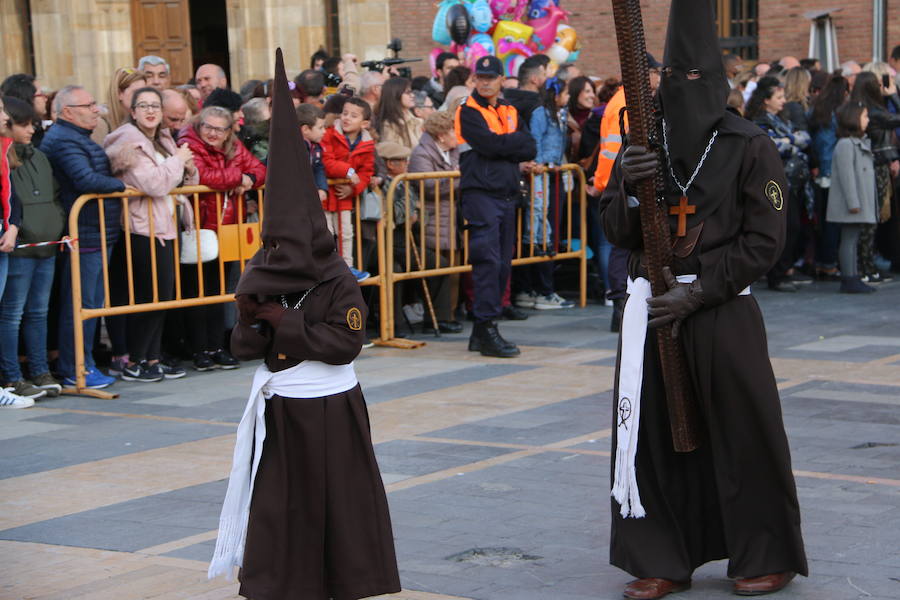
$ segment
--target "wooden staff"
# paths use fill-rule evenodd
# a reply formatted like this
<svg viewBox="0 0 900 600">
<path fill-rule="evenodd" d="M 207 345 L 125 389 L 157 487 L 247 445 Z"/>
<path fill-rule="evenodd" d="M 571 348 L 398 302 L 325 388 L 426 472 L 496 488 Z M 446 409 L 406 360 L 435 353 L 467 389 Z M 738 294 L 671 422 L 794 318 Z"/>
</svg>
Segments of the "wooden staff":
<svg viewBox="0 0 900 600">
<path fill-rule="evenodd" d="M 649 81 L 649 69 L 639 0 L 612 0 L 620 63 L 629 119 L 628 143 L 659 150 L 659 125 L 656 119 Z M 671 426 L 674 450 L 678 452 L 690 452 L 700 445 L 699 412 L 690 382 L 683 348 L 680 341 L 671 337 L 672 324 L 658 327 L 656 334 Z M 640 214 L 646 266 L 653 296 L 660 296 L 668 291 L 661 269 L 671 263 L 672 251 L 667 216 L 661 209 L 656 190 L 664 189 L 663 157 L 660 156 L 656 177 L 639 182 L 637 196 L 640 203 Z"/>
</svg>

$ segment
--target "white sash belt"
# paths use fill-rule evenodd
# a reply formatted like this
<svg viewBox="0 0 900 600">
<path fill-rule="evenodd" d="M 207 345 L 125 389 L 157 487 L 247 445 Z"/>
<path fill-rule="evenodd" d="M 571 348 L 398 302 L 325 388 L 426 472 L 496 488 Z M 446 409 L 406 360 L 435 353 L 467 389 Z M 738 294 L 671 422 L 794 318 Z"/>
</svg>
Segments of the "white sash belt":
<svg viewBox="0 0 900 600">
<path fill-rule="evenodd" d="M 238 428 L 229 481 L 221 513 L 215 550 L 208 569 L 208 579 L 224 574 L 229 581 L 233 578 L 233 566 L 241 567 L 254 482 L 261 456 L 266 433 L 265 424 L 265 398 L 277 395 L 288 398 L 316 398 L 348 391 L 358 384 L 352 363 L 345 365 L 330 365 L 316 361 L 304 361 L 295 366 L 273 374 L 264 363 L 258 367 L 255 373 L 249 398 Z"/>
<path fill-rule="evenodd" d="M 651 297 L 651 286 L 647 279 L 640 277 L 634 280 L 629 277 L 627 291 L 629 295 L 625 305 L 621 326 L 621 351 L 618 378 L 618 393 L 616 409 L 617 443 L 615 459 L 614 480 L 611 494 L 620 505 L 620 513 L 623 518 L 641 518 L 647 515 L 641 503 L 636 477 L 635 464 L 640 418 L 644 350 L 647 332 L 648 314 L 647 300 Z M 678 283 L 692 283 L 697 275 L 682 275 L 677 277 Z M 751 290 L 748 286 L 738 295 L 749 295 Z"/>
</svg>

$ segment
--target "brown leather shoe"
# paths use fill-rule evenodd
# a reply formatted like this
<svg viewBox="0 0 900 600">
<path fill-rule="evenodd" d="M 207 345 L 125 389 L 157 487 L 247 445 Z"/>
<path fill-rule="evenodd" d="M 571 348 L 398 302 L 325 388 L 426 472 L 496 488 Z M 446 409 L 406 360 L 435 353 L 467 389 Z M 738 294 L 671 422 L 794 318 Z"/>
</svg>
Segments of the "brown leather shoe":
<svg viewBox="0 0 900 600">
<path fill-rule="evenodd" d="M 750 578 L 742 578 L 735 581 L 733 590 L 735 594 L 743 596 L 749 596 L 762 595 L 776 592 L 782 589 L 795 577 L 796 573 L 792 572 L 784 572 Z"/>
<path fill-rule="evenodd" d="M 677 582 L 660 578 L 646 578 L 634 580 L 626 585 L 624 591 L 624 597 L 636 600 L 654 600 L 665 596 L 670 593 L 676 593 L 690 589 L 691 585 L 691 581 L 683 582 Z"/>
</svg>

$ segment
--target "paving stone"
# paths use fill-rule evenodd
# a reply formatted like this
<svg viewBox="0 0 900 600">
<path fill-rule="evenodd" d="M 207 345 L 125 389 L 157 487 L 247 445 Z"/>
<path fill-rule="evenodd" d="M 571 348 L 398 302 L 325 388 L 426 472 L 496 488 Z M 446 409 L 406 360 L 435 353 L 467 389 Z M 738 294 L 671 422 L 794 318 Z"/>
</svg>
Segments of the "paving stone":
<svg viewBox="0 0 900 600">
<path fill-rule="evenodd" d="M 610 394 L 604 392 L 551 404 L 525 411 L 486 419 L 428 433 L 431 437 L 536 445 L 543 445 L 604 429 L 609 421 L 605 416 L 605 406 L 610 403 Z"/>
<path fill-rule="evenodd" d="M 499 456 L 515 451 L 511 449 L 493 447 L 445 444 L 424 441 L 397 440 L 376 445 L 376 455 L 381 471 L 388 473 L 409 476 L 418 476 Z"/>
<path fill-rule="evenodd" d="M 559 452 L 540 447 L 611 427 L 610 372 L 614 356 L 595 360 L 579 348 L 615 351 L 618 337 L 608 332 L 610 309 L 593 304 L 584 310 L 532 312 L 528 321 L 501 323 L 504 335 L 520 344 L 541 348 L 524 362 L 483 360 L 465 349 L 466 336 L 422 337 L 429 345 L 413 352 L 373 347 L 356 361 L 380 443 L 375 447 L 386 483 L 423 478 L 388 494 L 403 585 L 406 589 L 476 600 L 557 600 L 618 599 L 630 575 L 608 565 L 610 457 L 578 452 L 610 450 L 609 435 Z M 900 353 L 900 323 L 896 318 L 900 287 L 900 282 L 881 285 L 877 294 L 850 302 L 831 284 L 813 284 L 790 296 L 753 288 L 767 321 L 770 345 L 780 380 L 803 381 L 782 391 L 782 407 L 796 469 L 817 474 L 796 478 L 812 577 L 799 578 L 777 597 L 795 600 L 883 600 L 900 598 L 900 495 L 896 484 L 849 482 L 846 476 L 900 481 L 900 446 L 859 447 L 863 444 L 900 442 L 897 401 L 900 396 L 900 365 L 870 361 Z M 246 363 L 237 371 L 199 374 L 163 384 L 115 384 L 119 399 L 61 398 L 41 402 L 38 409 L 0 413 L 0 506 L 18 482 L 52 476 L 55 469 L 218 436 L 232 436 L 245 405 L 254 363 Z M 0 539 L 31 542 L 16 546 L 35 567 L 13 577 L 25 578 L 31 591 L 53 576 L 47 567 L 64 547 L 85 552 L 100 548 L 117 551 L 93 562 L 149 557 L 131 554 L 156 545 L 184 541 L 184 545 L 165 554 L 166 566 L 124 577 L 122 587 L 103 596 L 130 600 L 139 596 L 128 577 L 145 579 L 150 589 L 163 590 L 173 558 L 193 561 L 198 587 L 205 585 L 205 566 L 215 541 L 193 542 L 192 536 L 215 530 L 227 481 L 219 480 L 106 506 L 102 494 L 91 509 L 1 531 Z M 509 411 L 510 401 L 541 365 L 554 365 L 562 379 L 568 355 L 597 368 L 597 388 L 550 400 L 541 407 Z M 679 600 L 714 600 L 732 596 L 726 561 L 716 561 L 697 570 L 693 589 L 678 596 Z M 441 398 L 457 386 L 474 383 L 485 395 L 471 400 L 489 406 L 493 398 L 502 398 L 502 414 L 482 411 L 475 420 L 448 411 Z M 449 559 L 476 548 L 510 548 L 541 559 L 482 564 Z M 455 470 L 519 450 L 493 447 L 497 443 L 532 447 L 536 453 L 456 475 Z M 397 403 L 410 413 L 392 410 L 392 400 L 429 392 L 422 405 Z M 392 438 L 390 428 L 407 417 L 422 426 Z M 211 591 L 170 595 L 191 600 L 227 596 Z M 429 425 L 427 411 L 435 411 L 456 425 Z M 226 475 L 231 444 L 223 444 L 221 475 Z M 777 363 L 780 358 L 796 359 L 789 374 Z M 56 598 L 83 596 L 60 587 Z M 426 477 L 446 469 L 452 474 L 440 480 Z M 18 504 L 6 499 L 6 511 L 23 510 Z M 851 342 L 838 352 L 821 349 Z M 110 574 L 102 573 L 101 585 L 110 586 Z M 447 440 L 440 442 L 415 439 L 415 435 Z M 194 456 L 184 455 L 186 470 Z"/>
</svg>

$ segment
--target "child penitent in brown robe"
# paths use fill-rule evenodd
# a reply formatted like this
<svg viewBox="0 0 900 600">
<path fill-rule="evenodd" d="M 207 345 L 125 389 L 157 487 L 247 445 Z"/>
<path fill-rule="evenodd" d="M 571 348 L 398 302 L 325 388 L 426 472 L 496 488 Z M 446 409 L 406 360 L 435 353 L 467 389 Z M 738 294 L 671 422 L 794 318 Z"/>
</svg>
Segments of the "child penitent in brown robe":
<svg viewBox="0 0 900 600">
<path fill-rule="evenodd" d="M 366 308 L 356 281 L 335 251 L 334 239 L 327 229 L 288 90 L 280 49 L 277 54 L 269 167 L 263 217 L 263 247 L 249 262 L 235 293 L 240 317 L 231 337 L 231 351 L 243 360 L 262 358 L 266 361 L 256 372 L 248 405 L 239 427 L 232 471 L 220 522 L 219 537 L 208 575 L 230 574 L 233 566 L 240 566 L 240 595 L 255 600 L 350 600 L 401 591 L 387 501 L 371 441 L 367 408 L 352 365 L 365 339 Z"/>
</svg>

